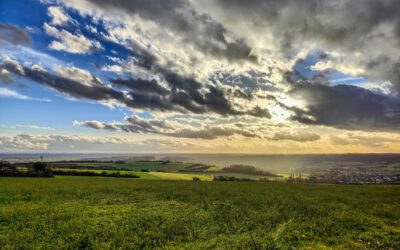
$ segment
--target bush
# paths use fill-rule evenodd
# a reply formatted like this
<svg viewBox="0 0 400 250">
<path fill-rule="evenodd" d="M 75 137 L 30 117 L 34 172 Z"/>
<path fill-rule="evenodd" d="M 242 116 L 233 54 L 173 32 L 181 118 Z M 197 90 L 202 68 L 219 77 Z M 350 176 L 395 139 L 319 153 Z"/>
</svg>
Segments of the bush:
<svg viewBox="0 0 400 250">
<path fill-rule="evenodd" d="M 200 181 L 202 180 L 198 177 L 193 177 L 193 179 L 191 180 L 196 181 Z"/>
<path fill-rule="evenodd" d="M 23 173 L 20 173 L 16 166 L 8 162 L 2 162 L 4 161 L 0 162 L 0 176 L 19 176 Z"/>
<path fill-rule="evenodd" d="M 275 175 L 267 171 L 262 170 L 250 165 L 244 165 L 237 164 L 227 167 L 223 168 L 222 171 L 225 172 L 237 173 L 248 174 L 256 175 L 269 176 L 275 176 Z"/>
<path fill-rule="evenodd" d="M 22 172 L 14 165 L 7 162 L 1 162 L 0 165 L 0 176 L 19 177 L 53 177 L 54 175 L 50 165 L 47 163 L 41 162 L 37 162 L 33 164 L 34 165 L 27 167 L 29 168 L 27 172 L 26 173 Z"/>
<path fill-rule="evenodd" d="M 27 175 L 33 177 L 52 177 L 54 176 L 51 165 L 45 162 L 35 162 L 29 169 Z"/>
<path fill-rule="evenodd" d="M 53 171 L 55 175 L 77 176 L 91 176 L 110 177 L 115 177 L 134 178 L 139 178 L 139 176 L 131 174 L 122 174 L 119 172 L 108 172 L 104 171 L 100 172 L 90 171 L 84 171 L 66 170 L 55 170 Z"/>
<path fill-rule="evenodd" d="M 252 179 L 244 178 L 240 178 L 225 176 L 214 176 L 213 181 L 255 181 Z"/>
</svg>

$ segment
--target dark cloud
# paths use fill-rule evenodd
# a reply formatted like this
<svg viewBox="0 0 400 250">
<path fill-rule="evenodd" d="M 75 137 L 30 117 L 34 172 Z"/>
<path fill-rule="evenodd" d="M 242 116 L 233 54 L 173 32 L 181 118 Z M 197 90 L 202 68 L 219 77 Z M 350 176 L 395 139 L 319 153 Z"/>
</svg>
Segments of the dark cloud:
<svg viewBox="0 0 400 250">
<path fill-rule="evenodd" d="M 137 65 L 147 70 L 151 70 L 155 66 L 159 67 L 158 62 L 158 58 L 147 49 L 142 46 L 138 43 L 132 40 L 128 41 L 129 46 L 129 50 L 130 56 L 134 57 Z"/>
<path fill-rule="evenodd" d="M 258 117 L 270 118 L 271 116 L 268 110 L 267 109 L 263 109 L 258 106 L 257 106 L 248 113 L 253 116 Z"/>
<path fill-rule="evenodd" d="M 159 71 L 163 73 L 165 81 L 166 81 L 171 89 L 171 102 L 182 106 L 186 109 L 196 113 L 202 113 L 206 111 L 210 111 L 224 115 L 237 115 L 242 113 L 234 110 L 231 104 L 227 99 L 223 91 L 215 86 L 209 85 L 203 85 L 194 79 L 185 77 L 163 69 Z"/>
<path fill-rule="evenodd" d="M 79 123 L 79 125 L 81 125 L 95 129 L 103 129 L 109 131 L 116 131 L 117 129 L 116 127 L 108 124 L 95 121 L 87 121 L 83 123 Z"/>
<path fill-rule="evenodd" d="M 279 133 L 275 133 L 271 140 L 289 140 L 293 141 L 302 142 L 315 141 L 320 139 L 320 136 L 317 134 L 309 132 L 294 133 L 286 132 L 277 132 Z"/>
<path fill-rule="evenodd" d="M 299 59 L 291 71 L 285 72 L 286 80 L 290 85 L 291 89 L 288 93 L 292 98 L 303 100 L 307 108 L 303 109 L 298 107 L 289 107 L 278 101 L 276 101 L 279 105 L 293 113 L 292 119 L 306 124 L 323 125 L 344 129 L 357 130 L 382 131 L 398 131 L 400 123 L 400 98 L 396 93 L 390 94 L 386 94 L 381 91 L 375 90 L 371 90 L 351 85 L 332 85 L 330 81 L 331 76 L 338 71 L 331 69 L 315 72 L 305 77 L 300 69 L 306 67 L 303 59 Z M 324 60 L 330 56 L 322 52 L 320 59 Z M 373 64 L 379 64 L 379 61 Z"/>
<path fill-rule="evenodd" d="M 366 0 L 361 2 L 349 0 L 341 1 L 297 0 L 283 0 L 279 1 L 271 0 L 251 0 L 247 1 L 235 0 L 217 0 L 212 2 L 212 5 L 221 7 L 227 15 L 236 15 L 236 18 L 242 18 L 246 16 L 253 20 L 259 20 L 255 24 L 275 23 L 276 27 L 268 27 L 281 36 L 276 38 L 286 38 L 289 48 L 293 46 L 292 42 L 297 38 L 317 38 L 325 41 L 331 44 L 348 42 L 340 46 L 356 47 L 355 42 L 359 42 L 368 34 L 378 26 L 390 22 L 394 22 L 396 29 L 396 35 L 400 37 L 400 19 L 398 12 L 400 9 L 400 2 L 396 0 L 386 0 L 382 1 L 370 0 Z M 284 42 L 281 46 L 285 46 Z"/>
<path fill-rule="evenodd" d="M 217 87 L 217 85 L 203 84 L 193 78 L 180 75 L 167 69 L 160 65 L 157 60 L 152 54 L 134 46 L 133 50 L 138 51 L 135 55 L 139 61 L 147 62 L 145 66 L 141 66 L 148 69 L 152 69 L 161 76 L 168 86 L 168 89 L 160 85 L 156 80 L 131 79 L 114 79 L 110 81 L 117 85 L 126 87 L 132 90 L 132 96 L 136 96 L 136 99 L 146 100 L 149 98 L 156 103 L 161 104 L 170 104 L 168 108 L 172 106 L 177 106 L 184 110 L 199 114 L 204 113 L 211 112 L 223 115 L 243 115 L 247 114 L 252 116 L 270 118 L 268 110 L 257 107 L 253 110 L 247 111 L 239 111 L 234 109 L 231 102 L 228 100 L 227 95 L 238 96 L 247 99 L 252 99 L 251 93 L 245 93 L 238 89 L 233 91 L 229 88 L 226 92 L 221 88 Z M 162 110 L 168 109 L 166 108 L 159 109 Z"/>
<path fill-rule="evenodd" d="M 123 86 L 135 91 L 143 92 L 148 93 L 153 93 L 161 95 L 165 95 L 169 93 L 169 90 L 159 85 L 156 80 L 133 79 L 131 78 L 129 79 L 113 79 L 111 82 L 116 85 L 121 86 Z"/>
<path fill-rule="evenodd" d="M 298 108 L 290 108 L 295 114 L 292 118 L 297 121 L 308 124 L 326 125 L 344 129 L 359 130 L 387 130 L 398 131 L 400 123 L 400 98 L 397 96 L 391 96 L 373 92 L 359 87 L 346 85 L 339 85 L 331 87 L 324 85 L 312 85 L 302 84 L 293 88 L 290 93 L 293 97 L 305 100 L 307 104 L 307 110 L 303 110 Z"/>
<path fill-rule="evenodd" d="M 213 20 L 207 14 L 200 14 L 195 11 L 187 1 L 181 0 L 135 0 L 131 1 L 117 0 L 89 0 L 93 3 L 107 11 L 112 10 L 116 10 L 133 15 L 137 15 L 145 20 L 155 22 L 162 27 L 166 28 L 174 32 L 184 40 L 189 42 L 195 46 L 201 51 L 206 54 L 220 58 L 224 58 L 230 61 L 244 60 L 256 62 L 257 58 L 251 54 L 252 50 L 246 43 L 244 39 L 238 39 L 235 41 L 227 41 L 225 36 L 229 33 L 223 25 Z"/>
<path fill-rule="evenodd" d="M 212 125 L 208 125 L 197 127 L 171 123 L 171 122 L 154 119 L 144 119 L 137 116 L 130 116 L 125 118 L 125 123 L 109 123 L 94 121 L 74 122 L 75 125 L 85 126 L 96 129 L 102 129 L 112 131 L 122 131 L 130 133 L 150 133 L 173 137 L 181 138 L 204 139 L 210 140 L 219 138 L 220 137 L 228 137 L 236 135 L 240 135 L 244 137 L 253 138 L 263 138 L 261 135 L 250 130 L 248 130 L 247 125 L 240 124 L 236 124 L 236 126 Z M 287 140 L 301 142 L 306 142 L 319 140 L 320 136 L 316 133 L 306 132 L 277 132 L 272 136 L 266 137 L 266 139 L 276 141 Z"/>
<path fill-rule="evenodd" d="M 172 110 L 183 112 L 190 112 L 198 114 L 207 113 L 216 113 L 222 115 L 248 115 L 267 118 L 271 118 L 268 110 L 257 107 L 253 110 L 248 111 L 236 110 L 233 106 L 232 102 L 228 99 L 228 95 L 249 99 L 253 98 L 250 93 L 247 94 L 239 90 L 232 92 L 232 90 L 225 90 L 217 85 L 208 83 L 204 84 L 189 76 L 183 76 L 166 68 L 159 63 L 158 58 L 149 51 L 135 42 L 130 42 L 131 55 L 135 58 L 136 65 L 159 75 L 166 84 L 168 88 L 162 86 L 155 80 L 147 80 L 130 78 L 128 79 L 112 79 L 111 82 L 115 85 L 123 86 L 132 90 L 130 94 L 137 102 L 141 100 L 150 106 L 153 101 L 155 108 L 163 111 Z"/>
<path fill-rule="evenodd" d="M 31 43 L 31 39 L 29 35 L 23 30 L 17 26 L 8 24 L 0 23 L 0 47 L 2 42 L 7 42 L 13 45 L 20 45 L 29 46 Z"/>
<path fill-rule="evenodd" d="M 249 27 L 248 30 L 237 30 L 243 36 L 255 36 L 259 33 L 264 36 L 264 32 L 274 38 L 274 47 L 285 56 L 289 57 L 296 55 L 296 51 L 306 48 L 312 43 L 317 48 L 337 52 L 344 57 L 347 62 L 354 62 L 354 65 L 368 68 L 362 75 L 372 80 L 390 81 L 393 85 L 393 90 L 400 94 L 400 62 L 399 58 L 400 34 L 400 0 L 370 0 L 358 1 L 348 0 L 332 1 L 310 0 L 251 0 L 247 1 L 237 0 L 204 0 L 195 3 L 199 9 L 207 9 L 209 15 L 224 24 L 233 24 L 228 27 Z"/>
<path fill-rule="evenodd" d="M 198 130 L 192 129 L 183 129 L 175 132 L 169 133 L 164 133 L 163 135 L 174 137 L 183 138 L 204 139 L 210 140 L 215 139 L 219 137 L 228 137 L 237 134 L 241 135 L 245 137 L 258 137 L 258 136 L 252 133 L 230 128 L 222 127 L 209 127 L 211 126 L 207 127 L 208 128 Z"/>
<path fill-rule="evenodd" d="M 251 111 L 238 111 L 233 108 L 231 103 L 227 98 L 223 90 L 211 85 L 204 86 L 193 79 L 189 78 L 184 78 L 176 74 L 170 72 L 165 74 L 166 80 L 171 90 L 164 89 L 156 81 L 135 80 L 131 79 L 125 80 L 120 79 L 112 80 L 114 84 L 125 86 L 131 90 L 126 94 L 119 90 L 103 84 L 94 75 L 90 82 L 82 82 L 51 73 L 36 67 L 24 67 L 15 63 L 10 62 L 6 62 L 0 65 L 0 70 L 4 69 L 14 74 L 31 80 L 73 97 L 90 99 L 100 101 L 106 101 L 115 100 L 127 106 L 127 107 L 161 111 L 165 112 L 170 111 L 201 113 L 216 113 L 222 115 L 243 115 L 247 114 L 255 116 L 269 117 L 267 111 L 258 108 Z M 20 68 L 24 69 L 21 72 Z"/>
<path fill-rule="evenodd" d="M 250 70 L 240 74 L 234 74 L 231 72 L 224 72 L 218 71 L 213 74 L 209 79 L 212 83 L 219 83 L 228 85 L 232 86 L 236 86 L 247 92 L 248 97 L 252 97 L 248 95 L 253 91 L 260 89 L 265 91 L 274 92 L 280 90 L 274 86 L 277 83 L 271 83 L 264 78 L 270 77 L 271 73 L 262 72 L 254 70 Z"/>
<path fill-rule="evenodd" d="M 52 88 L 58 91 L 69 95 L 73 97 L 90 99 L 97 100 L 107 100 L 112 99 L 123 100 L 124 96 L 122 92 L 119 92 L 112 89 L 95 81 L 88 83 L 83 83 L 67 78 L 50 73 L 41 69 L 37 68 L 22 67 L 23 71 L 22 73 L 19 69 L 19 65 L 12 63 L 6 63 L 0 65 L 0 68 L 3 68 L 19 76 L 21 76 L 38 83 Z"/>
<path fill-rule="evenodd" d="M 367 46 L 369 41 L 378 34 L 386 35 L 378 32 L 381 26 L 389 24 L 397 28 L 394 34 L 398 44 L 400 36 L 400 2 L 393 0 L 378 1 L 366 0 L 363 4 L 353 1 L 332 2 L 315 0 L 307 1 L 284 0 L 280 1 L 267 0 L 235 1 L 216 0 L 208 5 L 220 6 L 226 15 L 240 20 L 256 20 L 255 25 L 266 26 L 274 35 L 284 54 L 293 49 L 299 48 L 308 42 L 318 42 L 331 48 L 349 52 L 358 51 Z M 314 75 L 308 80 L 295 70 L 286 75 L 286 79 L 294 85 L 290 95 L 305 99 L 308 109 L 290 108 L 295 114 L 292 119 L 309 124 L 318 124 L 349 129 L 396 130 L 399 123 L 399 98 L 395 96 L 388 96 L 352 86 L 342 86 L 330 87 L 329 76 L 333 71 L 328 70 Z M 159 66 L 155 57 L 144 49 L 136 49 L 138 57 L 143 59 L 142 67 L 154 69 L 162 75 L 171 89 L 170 102 L 194 113 L 214 112 L 220 114 L 238 115 L 243 113 L 234 109 L 222 90 L 211 85 L 206 87 L 192 78 L 181 76 Z M 171 13 L 179 9 L 193 10 L 187 1 L 135 1 L 127 3 L 106 1 L 95 1 L 98 5 L 122 9 L 146 19 L 155 14 L 157 22 L 185 35 L 190 35 L 192 30 L 217 40 L 223 38 L 223 27 L 218 28 L 217 23 L 211 20 L 209 28 L 215 27 L 211 30 L 199 30 L 194 22 L 188 22 L 185 16 L 178 15 L 171 18 Z M 212 83 L 220 82 L 238 86 L 242 89 L 229 93 L 237 98 L 252 99 L 251 91 L 258 88 L 269 91 L 277 90 L 265 82 L 263 74 L 255 71 L 238 76 L 220 73 L 210 79 Z M 399 60 L 391 57 L 390 52 L 381 51 L 378 56 L 364 59 L 366 66 L 370 71 L 365 74 L 372 77 L 377 75 L 383 80 L 390 80 L 394 85 L 394 89 L 400 90 L 400 65 Z M 268 110 L 257 107 L 246 113 L 259 117 L 270 117 Z M 318 60 L 331 60 L 331 54 L 320 52 Z M 206 16 L 193 13 L 197 18 Z M 198 47 L 206 52 L 208 48 Z M 190 41 L 196 43 L 198 39 Z"/>
<path fill-rule="evenodd" d="M 233 89 L 235 90 L 230 90 L 231 94 L 232 92 L 234 97 L 235 95 L 235 97 L 244 99 L 251 100 L 253 99 L 253 94 L 251 92 L 247 92 L 246 90 L 246 92 L 240 89 Z"/>
<path fill-rule="evenodd" d="M 135 133 L 160 133 L 161 129 L 173 129 L 173 127 L 167 122 L 161 120 L 151 119 L 144 119 L 137 116 L 130 116 L 125 118 L 126 123 L 111 123 L 109 124 L 104 122 L 94 121 L 89 121 L 81 122 L 75 121 L 74 124 L 77 125 L 84 126 L 96 129 L 102 129 L 110 131 L 116 131 L 118 130 L 126 132 Z"/>
<path fill-rule="evenodd" d="M 102 129 L 110 131 L 122 131 L 130 133 L 150 133 L 173 137 L 182 138 L 205 139 L 209 140 L 218 138 L 219 137 L 228 137 L 237 134 L 246 137 L 260 137 L 257 135 L 249 131 L 245 131 L 244 129 L 238 129 L 230 127 L 218 126 L 212 126 L 208 125 L 201 128 L 187 127 L 180 127 L 169 122 L 155 119 L 144 119 L 137 116 L 130 116 L 125 118 L 125 123 L 108 123 L 96 121 L 87 121 L 81 122 L 75 121 L 74 124 L 77 125 L 84 126 L 96 129 Z"/>
</svg>

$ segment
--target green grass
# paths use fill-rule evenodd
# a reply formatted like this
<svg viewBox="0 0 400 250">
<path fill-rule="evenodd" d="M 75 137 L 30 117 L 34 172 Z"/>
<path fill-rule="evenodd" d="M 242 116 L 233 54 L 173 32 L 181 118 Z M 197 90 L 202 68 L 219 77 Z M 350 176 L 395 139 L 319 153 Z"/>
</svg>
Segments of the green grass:
<svg viewBox="0 0 400 250">
<path fill-rule="evenodd" d="M 262 249 L 397 249 L 400 244 L 400 186 L 286 184 L 280 183 L 234 182 L 152 181 L 134 179 L 91 177 L 58 177 L 54 178 L 0 178 L 0 248 L 29 249 L 74 249 L 78 248 L 111 249 L 117 248 L 124 249 L 151 248 L 174 249 L 205 249 L 209 248 L 228 249 L 249 249 L 253 248 Z"/>
<path fill-rule="evenodd" d="M 213 166 L 211 168 L 210 166 L 207 170 L 207 171 L 212 172 L 216 172 L 221 171 L 222 168 L 221 167 Z"/>
</svg>

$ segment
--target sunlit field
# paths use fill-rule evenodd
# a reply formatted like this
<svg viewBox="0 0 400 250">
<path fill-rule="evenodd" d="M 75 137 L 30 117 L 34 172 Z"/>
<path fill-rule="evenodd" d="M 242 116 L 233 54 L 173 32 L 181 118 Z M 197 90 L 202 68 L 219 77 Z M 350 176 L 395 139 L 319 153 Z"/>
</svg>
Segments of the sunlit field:
<svg viewBox="0 0 400 250">
<path fill-rule="evenodd" d="M 0 178 L 0 246 L 4 248 L 27 249 L 63 249 L 86 248 L 100 249 L 131 248 L 203 249 L 207 248 L 284 249 L 294 248 L 301 249 L 397 249 L 400 244 L 400 185 L 343 185 L 242 182 L 179 181 L 89 177 L 27 178 Z"/>
</svg>

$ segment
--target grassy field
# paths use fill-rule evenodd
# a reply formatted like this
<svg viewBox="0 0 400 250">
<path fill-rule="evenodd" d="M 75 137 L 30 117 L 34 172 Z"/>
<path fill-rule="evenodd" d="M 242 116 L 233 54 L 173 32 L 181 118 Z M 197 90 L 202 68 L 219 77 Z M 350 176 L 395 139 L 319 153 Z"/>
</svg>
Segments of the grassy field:
<svg viewBox="0 0 400 250">
<path fill-rule="evenodd" d="M 264 176 L 247 174 L 235 173 L 215 172 L 211 171 L 190 173 L 191 172 L 139 172 L 131 170 L 127 171 L 128 170 L 109 170 L 89 169 L 91 170 L 83 169 L 56 168 L 53 170 L 64 171 L 91 172 L 101 173 L 103 172 L 110 173 L 114 173 L 118 172 L 124 175 L 134 175 L 138 176 L 142 179 L 149 180 L 191 180 L 196 177 L 203 181 L 212 181 L 214 176 L 221 176 L 234 177 L 240 179 L 258 180 Z M 269 177 L 270 180 L 275 180 L 278 178 Z M 27 172 L 27 169 L 22 170 Z"/>
<path fill-rule="evenodd" d="M 117 171 L 123 174 L 130 174 L 139 176 L 143 179 L 185 180 L 191 180 L 195 177 L 197 177 L 204 181 L 213 179 L 213 176 L 221 176 L 250 179 L 253 180 L 258 180 L 264 176 L 252 174 L 224 172 L 221 172 L 221 167 L 211 166 L 204 166 L 208 169 L 204 169 L 193 172 L 189 171 L 203 166 L 191 163 L 173 162 L 164 163 L 159 161 L 148 161 L 146 162 L 127 162 L 123 163 L 101 162 L 82 162 L 72 163 L 71 166 L 73 165 L 90 168 L 90 169 L 81 170 L 75 169 L 79 171 L 93 171 L 99 173 L 105 171 L 99 168 L 102 167 L 112 167 L 118 169 L 127 169 L 125 170 L 106 170 L 105 172 L 111 173 Z M 76 170 L 65 166 L 61 167 L 63 168 L 57 167 L 57 163 L 54 163 L 55 169 L 62 171 L 63 170 Z M 149 174 L 143 174 L 142 170 L 148 170 Z M 277 179 L 272 177 L 268 179 Z"/>
<path fill-rule="evenodd" d="M 138 179 L 87 177 L 58 177 L 54 178 L 0 178 L 0 248 L 31 249 L 67 249 L 82 248 L 105 249 L 114 248 L 133 249 L 137 248 L 196 249 L 214 248 L 225 249 L 233 248 L 258 249 L 335 249 L 339 248 L 358 249 L 397 249 L 400 244 L 400 186 L 368 185 L 326 185 L 241 182 L 149 181 Z"/>
<path fill-rule="evenodd" d="M 172 172 L 179 171 L 192 164 L 188 163 L 174 162 L 164 163 L 156 161 L 150 161 L 148 162 L 129 162 L 118 164 L 118 163 L 96 162 L 83 162 L 77 163 L 78 166 L 82 166 L 97 167 L 105 166 L 128 169 L 134 171 L 139 171 L 143 169 L 146 169 L 150 171 L 165 170 Z"/>
<path fill-rule="evenodd" d="M 134 175 L 138 176 L 142 179 L 147 180 L 191 180 L 195 177 L 196 177 L 203 181 L 210 181 L 214 178 L 212 177 L 214 176 L 206 174 L 186 173 L 179 173 L 157 172 L 140 172 L 120 170 L 95 170 L 75 169 L 57 168 L 55 170 L 61 171 L 65 171 L 88 172 L 93 172 L 100 173 L 104 172 L 109 173 L 114 173 L 119 172 L 120 174 L 127 175 Z"/>
</svg>

